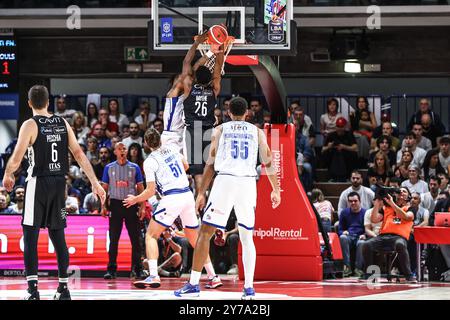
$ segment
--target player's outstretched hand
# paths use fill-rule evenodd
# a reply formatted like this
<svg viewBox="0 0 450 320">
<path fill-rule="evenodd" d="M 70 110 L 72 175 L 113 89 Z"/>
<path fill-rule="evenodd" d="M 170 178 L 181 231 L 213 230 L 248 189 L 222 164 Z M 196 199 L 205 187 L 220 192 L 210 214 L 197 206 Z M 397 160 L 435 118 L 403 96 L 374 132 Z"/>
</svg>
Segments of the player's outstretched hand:
<svg viewBox="0 0 450 320">
<path fill-rule="evenodd" d="M 195 207 L 197 212 L 199 212 L 205 208 L 206 200 L 206 198 L 204 194 L 198 194 L 196 201 Z"/>
<path fill-rule="evenodd" d="M 100 199 L 102 207 L 105 205 L 106 197 L 106 193 L 102 186 L 98 182 L 94 184 L 92 190 L 95 195 Z"/>
<path fill-rule="evenodd" d="M 281 198 L 280 193 L 279 191 L 272 191 L 271 194 L 272 208 L 277 208 L 281 202 Z"/>
<path fill-rule="evenodd" d="M 13 189 L 15 183 L 15 179 L 14 179 L 13 175 L 7 175 L 5 174 L 3 178 L 3 185 L 6 189 L 9 194 Z"/>
<path fill-rule="evenodd" d="M 127 208 L 128 208 L 136 204 L 137 203 L 136 199 L 137 197 L 130 194 L 130 196 L 129 194 L 125 200 L 123 200 L 123 205 Z"/>
</svg>

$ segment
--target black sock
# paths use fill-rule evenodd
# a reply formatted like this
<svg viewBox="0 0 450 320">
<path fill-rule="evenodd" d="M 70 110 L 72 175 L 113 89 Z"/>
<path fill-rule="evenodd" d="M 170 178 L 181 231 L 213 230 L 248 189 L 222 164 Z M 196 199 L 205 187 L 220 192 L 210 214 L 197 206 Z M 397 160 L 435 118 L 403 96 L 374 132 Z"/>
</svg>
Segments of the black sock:
<svg viewBox="0 0 450 320">
<path fill-rule="evenodd" d="M 29 280 L 27 281 L 28 285 L 28 291 L 30 292 L 34 292 L 38 290 L 38 281 L 36 280 Z"/>
<path fill-rule="evenodd" d="M 57 289 L 57 292 L 60 293 L 63 291 L 68 289 L 68 282 L 61 282 L 60 280 L 59 285 Z"/>
</svg>

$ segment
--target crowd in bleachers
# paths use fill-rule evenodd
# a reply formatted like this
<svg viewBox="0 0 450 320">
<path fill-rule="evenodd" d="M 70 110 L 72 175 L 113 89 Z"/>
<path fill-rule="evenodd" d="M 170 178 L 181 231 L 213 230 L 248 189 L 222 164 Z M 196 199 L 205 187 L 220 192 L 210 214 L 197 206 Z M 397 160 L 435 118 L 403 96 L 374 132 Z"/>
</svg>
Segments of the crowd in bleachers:
<svg viewBox="0 0 450 320">
<path fill-rule="evenodd" d="M 448 190 L 450 162 L 450 138 L 444 135 L 446 129 L 439 116 L 432 111 L 429 100 L 421 98 L 419 109 L 409 121 L 407 133 L 401 138 L 395 123 L 391 122 L 387 114 L 380 115 L 381 123 L 377 123 L 375 115 L 370 111 L 367 99 L 361 95 L 347 119 L 339 112 L 339 101 L 333 97 L 328 100 L 326 112 L 320 116 L 320 128 L 314 128 L 314 119 L 307 115 L 299 101 L 292 101 L 288 109 L 287 123 L 292 123 L 296 129 L 296 149 L 299 178 L 318 212 L 325 231 L 335 231 L 339 233 L 344 254 L 345 275 L 361 275 L 364 267 L 363 243 L 379 234 L 381 222 L 373 223 L 371 216 L 377 185 L 407 187 L 410 194 L 406 205 L 415 208 L 414 225 L 428 225 L 439 200 L 441 207 L 448 198 Z M 85 112 L 67 108 L 64 95 L 55 100 L 55 114 L 64 117 L 72 126 L 79 142 L 93 166 L 97 177 L 101 181 L 105 166 L 115 160 L 113 150 L 118 141 L 122 141 L 128 149 L 128 160 L 137 164 L 142 169 L 144 161 L 150 152 L 143 139 L 143 135 L 148 128 L 154 128 L 161 133 L 163 129 L 163 112 L 153 113 L 148 101 L 141 102 L 132 117 L 122 114 L 118 99 L 112 99 L 103 107 L 89 102 Z M 66 177 L 67 187 L 66 209 L 71 214 L 100 214 L 100 204 L 91 191 L 89 180 L 70 156 L 70 170 Z M 0 187 L 0 214 L 22 213 L 26 168 L 26 160 L 16 174 L 16 189 L 9 195 L 4 188 Z M 316 180 L 316 170 L 321 167 L 328 169 L 329 182 L 342 182 L 351 184 L 340 196 L 338 208 L 334 208 L 322 191 L 314 187 Z M 246 120 L 262 128 L 265 123 L 270 123 L 271 115 L 269 110 L 265 110 L 261 101 L 257 99 L 249 99 L 249 111 Z M 221 271 L 237 272 L 236 249 L 232 249 L 231 254 L 225 249 L 215 252 L 214 256 L 221 256 L 222 260 L 215 265 Z M 229 99 L 224 99 L 215 111 L 217 123 L 229 121 Z M 223 237 L 237 249 L 235 226 L 231 222 Z M 450 266 L 450 254 L 445 247 L 442 251 Z M 315 142 L 319 132 L 323 137 L 323 146 Z M 412 272 L 416 272 L 415 259 L 410 259 Z M 7 149 L 9 155 L 14 148 L 15 139 Z M 188 257 L 183 257 L 184 268 L 189 269 L 187 263 Z M 157 199 L 151 199 L 153 207 L 157 206 Z M 410 247 L 409 254 L 413 256 L 416 250 Z M 356 249 L 356 258 L 349 256 Z M 359 173 L 358 169 L 364 169 L 366 174 Z M 194 180 L 190 179 L 194 191 Z M 170 238 L 177 239 L 174 233 Z M 182 247 L 189 248 L 186 242 Z M 224 258 L 229 260 L 225 265 Z"/>
</svg>

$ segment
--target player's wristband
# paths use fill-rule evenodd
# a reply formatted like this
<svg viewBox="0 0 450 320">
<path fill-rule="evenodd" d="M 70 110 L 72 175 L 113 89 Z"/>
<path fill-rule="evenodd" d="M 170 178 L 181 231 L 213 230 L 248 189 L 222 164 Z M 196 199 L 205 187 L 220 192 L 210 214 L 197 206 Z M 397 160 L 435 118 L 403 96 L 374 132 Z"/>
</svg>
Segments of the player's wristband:
<svg viewBox="0 0 450 320">
<path fill-rule="evenodd" d="M 210 49 L 205 55 L 208 57 L 206 58 L 211 58 L 214 54 Z"/>
</svg>

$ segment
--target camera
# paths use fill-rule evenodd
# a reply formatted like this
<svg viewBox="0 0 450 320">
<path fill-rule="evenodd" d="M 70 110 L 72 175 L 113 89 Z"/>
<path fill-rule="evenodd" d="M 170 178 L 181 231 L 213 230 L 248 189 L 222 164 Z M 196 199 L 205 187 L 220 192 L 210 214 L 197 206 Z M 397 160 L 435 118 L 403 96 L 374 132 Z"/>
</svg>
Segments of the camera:
<svg viewBox="0 0 450 320">
<path fill-rule="evenodd" d="M 396 194 L 398 194 L 400 193 L 400 189 L 395 187 L 387 187 L 377 184 L 375 186 L 375 199 L 383 200 L 383 199 L 387 197 L 387 195 L 391 195 L 394 201 L 395 203 L 396 201 Z"/>
</svg>

